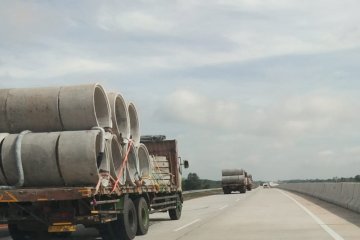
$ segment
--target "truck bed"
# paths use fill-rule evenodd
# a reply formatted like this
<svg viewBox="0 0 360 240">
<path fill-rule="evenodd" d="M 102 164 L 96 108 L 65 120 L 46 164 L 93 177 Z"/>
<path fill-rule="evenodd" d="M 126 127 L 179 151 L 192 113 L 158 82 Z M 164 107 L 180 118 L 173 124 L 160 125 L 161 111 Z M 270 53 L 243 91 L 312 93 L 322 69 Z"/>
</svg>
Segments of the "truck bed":
<svg viewBox="0 0 360 240">
<path fill-rule="evenodd" d="M 6 190 L 0 190 L 0 203 L 21 202 L 53 201 L 72 200 L 87 198 L 104 195 L 115 195 L 120 196 L 125 194 L 138 193 L 136 194 L 149 193 L 167 193 L 176 191 L 176 186 L 172 187 L 161 187 L 160 189 L 154 185 L 148 185 L 150 186 L 134 187 L 122 187 L 117 191 L 112 193 L 110 188 L 106 189 L 101 192 L 96 193 L 96 188 L 92 187 L 67 187 L 45 188 L 25 188 Z"/>
</svg>

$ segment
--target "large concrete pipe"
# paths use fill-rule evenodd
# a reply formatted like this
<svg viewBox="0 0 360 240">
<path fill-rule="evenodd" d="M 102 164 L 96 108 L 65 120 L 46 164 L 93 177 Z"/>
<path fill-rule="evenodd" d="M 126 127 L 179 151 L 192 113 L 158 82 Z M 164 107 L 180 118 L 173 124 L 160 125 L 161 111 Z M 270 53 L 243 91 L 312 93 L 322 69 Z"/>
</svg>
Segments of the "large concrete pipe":
<svg viewBox="0 0 360 240">
<path fill-rule="evenodd" d="M 140 176 L 143 178 L 148 178 L 151 176 L 150 161 L 150 156 L 148 151 L 145 145 L 141 143 L 137 149 L 137 153 L 139 162 L 139 168 Z"/>
<path fill-rule="evenodd" d="M 8 122 L 6 116 L 6 102 L 8 94 L 9 89 L 0 89 L 0 132 L 9 132 Z"/>
<path fill-rule="evenodd" d="M 0 185 L 7 185 L 6 179 L 4 173 L 4 171 L 2 167 L 2 164 L 0 164 Z M 1 162 L 1 158 L 2 152 L 1 151 L 3 142 L 5 138 L 10 134 L 8 133 L 0 133 L 0 160 Z"/>
<path fill-rule="evenodd" d="M 222 184 L 244 184 L 245 182 L 245 176 L 243 175 L 239 175 L 235 176 L 223 176 L 222 179 Z"/>
<path fill-rule="evenodd" d="M 242 169 L 223 169 L 222 172 L 222 176 L 229 176 L 244 175 L 244 170 Z"/>
<path fill-rule="evenodd" d="M 133 141 L 135 146 L 139 146 L 140 142 L 140 137 L 139 122 L 138 115 L 134 104 L 132 103 L 130 103 L 128 107 L 129 118 L 130 124 L 130 135 Z"/>
<path fill-rule="evenodd" d="M 129 151 L 126 169 L 126 183 L 130 185 L 135 185 L 137 180 L 139 180 L 140 177 L 138 163 L 138 159 L 134 145 L 131 144 L 127 147 L 130 147 L 130 151 Z"/>
<path fill-rule="evenodd" d="M 63 186 L 64 184 L 58 167 L 57 156 L 57 143 L 60 133 L 58 132 L 54 132 L 50 133 L 29 133 L 23 136 L 21 144 L 21 158 L 24 175 L 24 186 L 32 187 L 41 186 Z M 8 185 L 13 185 L 17 183 L 19 178 L 15 156 L 15 144 L 18 134 L 11 134 L 5 138 L 2 147 L 1 159 L 4 172 Z"/>
<path fill-rule="evenodd" d="M 62 127 L 59 114 L 58 101 L 59 87 L 55 87 L 51 88 L 9 89 L 6 102 L 6 110 L 5 114 L 7 122 L 8 131 L 12 133 L 18 133 L 24 130 L 30 130 L 35 132 L 54 131 L 61 131 Z"/>
<path fill-rule="evenodd" d="M 109 152 L 110 152 L 110 174 L 115 180 L 119 178 L 121 167 L 123 167 L 123 171 L 119 180 L 120 185 L 124 185 L 126 180 L 126 170 L 125 166 L 122 166 L 123 162 L 123 156 L 122 149 L 116 136 L 117 135 L 113 135 L 111 139 L 107 141 L 106 142 L 107 147 Z"/>
<path fill-rule="evenodd" d="M 99 182 L 99 168 L 101 164 L 98 165 L 97 159 L 101 149 L 101 143 L 102 139 L 99 130 L 89 130 L 87 131 L 75 131 L 61 132 L 59 138 L 58 149 L 59 163 L 60 171 L 67 186 L 72 186 L 95 185 Z M 107 158 L 103 158 L 103 160 Z"/>
<path fill-rule="evenodd" d="M 124 99 L 120 94 L 114 93 L 110 92 L 112 93 L 108 93 L 108 97 L 110 105 L 112 119 L 113 131 L 119 138 L 122 142 L 122 138 L 129 139 L 130 137 L 130 129 L 129 116 L 127 106 Z"/>
<path fill-rule="evenodd" d="M 90 85 L 82 85 L 61 87 L 59 97 L 59 102 L 60 116 L 65 130 L 88 130 L 95 126 L 106 127 L 112 127 L 110 108 L 107 96 L 101 85 L 97 84 L 92 84 Z"/>
</svg>

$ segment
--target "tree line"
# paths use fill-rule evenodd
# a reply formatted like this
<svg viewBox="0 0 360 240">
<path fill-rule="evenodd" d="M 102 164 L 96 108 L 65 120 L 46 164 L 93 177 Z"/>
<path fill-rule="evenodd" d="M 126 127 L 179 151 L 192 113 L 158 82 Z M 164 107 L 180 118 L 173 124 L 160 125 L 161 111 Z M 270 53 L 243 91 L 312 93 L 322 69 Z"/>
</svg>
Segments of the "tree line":
<svg viewBox="0 0 360 240">
<path fill-rule="evenodd" d="M 190 190 L 209 189 L 212 188 L 220 188 L 221 186 L 221 181 L 210 180 L 206 179 L 202 179 L 196 174 L 198 173 L 189 173 L 187 177 L 182 179 L 182 186 L 183 190 L 187 191 Z"/>
<path fill-rule="evenodd" d="M 357 175 L 353 177 L 335 177 L 327 179 L 310 179 L 300 180 L 302 179 L 286 180 L 282 181 L 282 182 L 287 183 L 294 183 L 311 182 L 360 182 L 360 175 Z"/>
</svg>

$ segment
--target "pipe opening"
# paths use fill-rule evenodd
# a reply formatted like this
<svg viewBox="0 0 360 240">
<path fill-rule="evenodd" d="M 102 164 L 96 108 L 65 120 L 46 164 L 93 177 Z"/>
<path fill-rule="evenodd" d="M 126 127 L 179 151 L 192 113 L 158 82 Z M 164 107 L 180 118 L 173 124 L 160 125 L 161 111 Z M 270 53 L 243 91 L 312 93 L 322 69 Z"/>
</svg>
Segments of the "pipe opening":
<svg viewBox="0 0 360 240">
<path fill-rule="evenodd" d="M 134 142 L 135 146 L 138 146 L 140 142 L 140 138 L 139 125 L 138 117 L 136 109 L 134 104 L 132 103 L 130 103 L 128 107 L 129 114 L 130 128 L 130 133 L 131 137 Z"/>
<path fill-rule="evenodd" d="M 110 145 L 111 151 L 111 167 L 110 172 L 113 178 L 117 179 L 119 177 L 119 173 L 123 163 L 123 157 L 121 149 L 118 141 L 116 136 L 113 136 L 113 139 L 112 137 Z M 125 183 L 124 180 L 125 175 L 123 171 L 120 181 L 121 186 L 122 185 Z"/>
<path fill-rule="evenodd" d="M 97 85 L 96 86 L 94 92 L 94 101 L 95 113 L 98 124 L 98 126 L 105 127 L 109 127 L 109 119 L 110 113 L 108 101 L 107 96 L 101 86 Z"/>
<path fill-rule="evenodd" d="M 127 180 L 128 184 L 134 185 L 136 180 L 140 179 L 139 178 L 138 163 L 137 155 L 135 149 L 133 145 L 130 145 L 130 151 L 128 156 L 127 167 Z"/>
<path fill-rule="evenodd" d="M 141 143 L 138 149 L 138 150 L 139 168 L 141 177 L 149 177 L 150 175 L 150 158 L 149 153 L 145 145 Z"/>
<path fill-rule="evenodd" d="M 129 122 L 128 112 L 125 101 L 124 100 L 121 96 L 122 95 L 117 95 L 115 105 L 115 113 L 118 130 L 119 134 L 124 138 L 128 138 L 130 137 Z"/>
</svg>

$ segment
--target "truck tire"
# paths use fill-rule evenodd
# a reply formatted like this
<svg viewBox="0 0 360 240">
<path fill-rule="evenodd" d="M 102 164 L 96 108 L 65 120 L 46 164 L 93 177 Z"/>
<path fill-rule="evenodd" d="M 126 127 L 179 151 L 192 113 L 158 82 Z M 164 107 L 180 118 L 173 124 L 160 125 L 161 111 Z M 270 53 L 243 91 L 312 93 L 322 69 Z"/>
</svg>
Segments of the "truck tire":
<svg viewBox="0 0 360 240">
<path fill-rule="evenodd" d="M 71 233 L 52 233 L 48 233 L 44 227 L 40 225 L 39 228 L 35 229 L 32 231 L 23 230 L 17 226 L 19 225 L 15 223 L 10 223 L 12 224 L 8 224 L 8 230 L 13 240 L 36 240 L 49 239 L 52 237 L 58 238 L 61 237 L 65 237 L 63 234 L 66 234 L 66 236 L 67 237 L 69 237 Z"/>
<path fill-rule="evenodd" d="M 101 224 L 98 228 L 101 236 L 103 240 L 131 240 L 135 238 L 137 230 L 137 216 L 135 207 L 133 201 L 129 198 L 125 198 L 123 213 L 118 215 L 118 219 L 109 223 Z"/>
<path fill-rule="evenodd" d="M 138 225 L 136 235 L 144 235 L 148 232 L 149 226 L 149 209 L 146 200 L 142 197 L 135 199 L 134 204 L 136 209 Z"/>
<path fill-rule="evenodd" d="M 227 188 L 223 188 L 224 195 L 225 194 L 230 194 L 231 192 L 232 191 Z"/>
<path fill-rule="evenodd" d="M 8 230 L 13 240 L 28 240 L 36 239 L 36 233 L 34 232 L 28 231 L 24 231 L 19 229 L 17 224 L 8 224 Z"/>
<path fill-rule="evenodd" d="M 180 198 L 177 194 L 177 199 L 176 208 L 172 209 L 169 209 L 168 212 L 171 220 L 179 220 L 181 218 L 182 206 L 182 201 L 181 203 Z"/>
<path fill-rule="evenodd" d="M 246 186 L 244 185 L 245 186 L 241 186 L 239 191 L 240 191 L 241 194 L 246 193 Z"/>
</svg>

